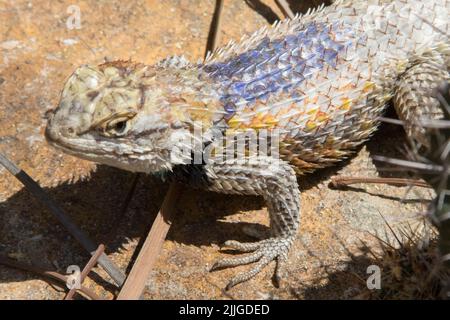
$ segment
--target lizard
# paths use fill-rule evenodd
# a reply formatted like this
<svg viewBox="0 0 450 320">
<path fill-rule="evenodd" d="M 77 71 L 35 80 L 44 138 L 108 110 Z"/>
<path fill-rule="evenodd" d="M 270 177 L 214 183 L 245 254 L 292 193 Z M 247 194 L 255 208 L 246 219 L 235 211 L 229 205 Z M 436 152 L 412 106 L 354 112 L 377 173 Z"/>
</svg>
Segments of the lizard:
<svg viewBox="0 0 450 320">
<path fill-rule="evenodd" d="M 182 56 L 172 56 L 152 65 L 121 60 L 79 66 L 65 83 L 58 105 L 49 116 L 45 134 L 48 142 L 67 153 L 81 158 L 131 171 L 159 175 L 202 189 L 225 193 L 262 196 L 267 206 L 270 220 L 269 238 L 251 242 L 226 241 L 224 245 L 245 255 L 219 260 L 211 270 L 253 264 L 247 271 L 237 274 L 228 282 L 227 289 L 252 278 L 275 260 L 274 281 L 278 285 L 299 227 L 301 199 L 298 181 L 303 175 L 331 165 L 351 155 L 357 146 L 368 140 L 377 127 L 388 103 L 392 102 L 400 119 L 405 121 L 406 135 L 426 148 L 428 143 L 419 119 L 424 117 L 439 118 L 440 114 L 433 88 L 443 80 L 449 80 L 450 58 L 449 34 L 450 0 L 339 0 L 328 6 L 322 6 L 303 15 L 281 21 L 216 50 L 203 60 L 193 63 Z M 248 130 L 278 132 L 278 153 L 249 156 L 252 160 L 242 162 L 232 158 L 225 161 L 205 161 L 193 164 L 194 148 L 187 141 L 198 140 L 204 146 L 208 146 L 218 132 L 225 135 Z M 191 151 L 186 158 L 173 156 L 181 147 Z M 194 135 L 197 123 L 201 125 L 203 134 L 200 139 Z"/>
</svg>

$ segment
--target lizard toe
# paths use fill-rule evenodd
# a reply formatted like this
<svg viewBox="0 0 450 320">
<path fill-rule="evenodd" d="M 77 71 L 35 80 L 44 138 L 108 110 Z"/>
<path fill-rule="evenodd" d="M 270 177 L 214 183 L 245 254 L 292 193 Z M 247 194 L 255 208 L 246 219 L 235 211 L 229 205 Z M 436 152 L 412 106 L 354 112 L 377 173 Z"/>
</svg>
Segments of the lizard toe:
<svg viewBox="0 0 450 320">
<path fill-rule="evenodd" d="M 243 252 L 252 252 L 256 250 L 260 247 L 260 242 L 252 242 L 244 243 L 237 241 L 233 240 L 229 240 L 224 243 L 224 246 Z"/>
<path fill-rule="evenodd" d="M 278 286 L 282 277 L 282 271 L 284 263 L 287 259 L 287 255 L 292 242 L 291 238 L 276 237 L 253 243 L 242 243 L 235 241 L 229 241 L 224 244 L 230 247 L 244 252 L 255 251 L 252 253 L 239 258 L 225 259 L 221 260 L 214 265 L 211 270 L 215 270 L 223 268 L 234 267 L 257 262 L 250 270 L 240 274 L 231 279 L 226 288 L 226 291 L 238 284 L 246 281 L 252 278 L 256 275 L 266 266 L 272 261 L 276 260 L 276 266 L 274 276 L 275 285 Z"/>
<path fill-rule="evenodd" d="M 276 264 L 275 271 L 273 277 L 273 282 L 275 286 L 275 287 L 279 288 L 284 274 L 284 270 L 286 263 L 287 259 L 286 259 L 282 257 L 278 257 L 276 260 Z"/>
<path fill-rule="evenodd" d="M 238 266 L 245 265 L 258 261 L 262 256 L 261 252 L 257 251 L 253 253 L 242 257 L 227 259 L 223 259 L 218 261 L 212 266 L 211 271 L 212 271 L 224 268 L 234 267 Z"/>
<path fill-rule="evenodd" d="M 248 271 L 243 273 L 239 274 L 230 280 L 225 289 L 226 290 L 228 290 L 238 284 L 246 281 L 252 278 L 256 275 L 267 265 L 271 262 L 271 259 L 267 257 L 262 257 L 254 267 Z"/>
</svg>

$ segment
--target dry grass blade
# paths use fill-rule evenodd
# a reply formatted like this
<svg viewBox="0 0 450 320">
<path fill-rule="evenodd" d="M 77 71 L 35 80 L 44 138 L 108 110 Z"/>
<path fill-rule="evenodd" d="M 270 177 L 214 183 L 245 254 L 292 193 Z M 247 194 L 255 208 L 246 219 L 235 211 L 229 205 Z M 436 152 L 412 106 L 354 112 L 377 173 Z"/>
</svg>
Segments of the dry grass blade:
<svg viewBox="0 0 450 320">
<path fill-rule="evenodd" d="M 374 264 L 379 266 L 381 270 L 381 290 L 371 290 L 364 288 L 360 296 L 373 299 L 443 299 L 448 298 L 447 285 L 450 279 L 450 272 L 441 266 L 437 248 L 438 244 L 438 235 L 436 229 L 426 230 L 429 232 L 420 232 L 419 227 L 413 228 L 409 225 L 405 228 L 395 231 L 388 223 L 387 226 L 397 242 L 401 243 L 400 247 L 396 247 L 377 236 L 373 235 L 378 242 L 379 251 L 371 250 L 370 254 Z M 424 229 L 429 229 L 428 223 Z"/>
</svg>

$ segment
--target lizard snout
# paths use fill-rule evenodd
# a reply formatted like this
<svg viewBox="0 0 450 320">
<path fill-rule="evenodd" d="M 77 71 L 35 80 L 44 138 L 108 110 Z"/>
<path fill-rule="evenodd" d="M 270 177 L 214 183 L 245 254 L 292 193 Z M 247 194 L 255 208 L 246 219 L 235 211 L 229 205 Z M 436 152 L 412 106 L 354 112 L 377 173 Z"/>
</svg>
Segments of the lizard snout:
<svg viewBox="0 0 450 320">
<path fill-rule="evenodd" d="M 63 112 L 57 110 L 48 114 L 48 120 L 45 132 L 46 139 L 52 142 L 61 142 L 65 139 L 69 139 L 77 136 L 88 124 L 86 121 L 83 121 L 83 114 L 77 115 L 68 115 Z"/>
<path fill-rule="evenodd" d="M 60 141 L 62 137 L 66 137 L 74 134 L 75 131 L 73 127 L 65 126 L 60 126 L 54 119 L 54 115 L 52 115 L 48 120 L 47 127 L 46 125 L 45 135 L 46 139 L 52 142 L 58 142 Z"/>
</svg>

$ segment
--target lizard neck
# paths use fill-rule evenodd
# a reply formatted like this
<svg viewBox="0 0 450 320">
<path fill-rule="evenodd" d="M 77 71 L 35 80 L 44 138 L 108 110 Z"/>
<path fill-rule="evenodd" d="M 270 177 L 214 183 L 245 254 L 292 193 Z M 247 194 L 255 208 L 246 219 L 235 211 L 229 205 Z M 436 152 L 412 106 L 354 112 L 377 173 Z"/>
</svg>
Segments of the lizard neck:
<svg viewBox="0 0 450 320">
<path fill-rule="evenodd" d="M 187 68 L 169 68 L 162 70 L 162 74 L 157 77 L 159 83 L 163 84 L 163 90 L 166 92 L 161 96 L 165 97 L 160 106 L 169 106 L 173 121 L 177 121 L 187 124 L 191 127 L 195 125 L 201 125 L 204 129 L 208 129 L 222 120 L 226 115 L 221 98 L 222 94 L 220 88 L 214 80 L 205 73 L 197 66 L 191 66 Z M 165 112 L 168 110 L 159 110 Z"/>
</svg>

